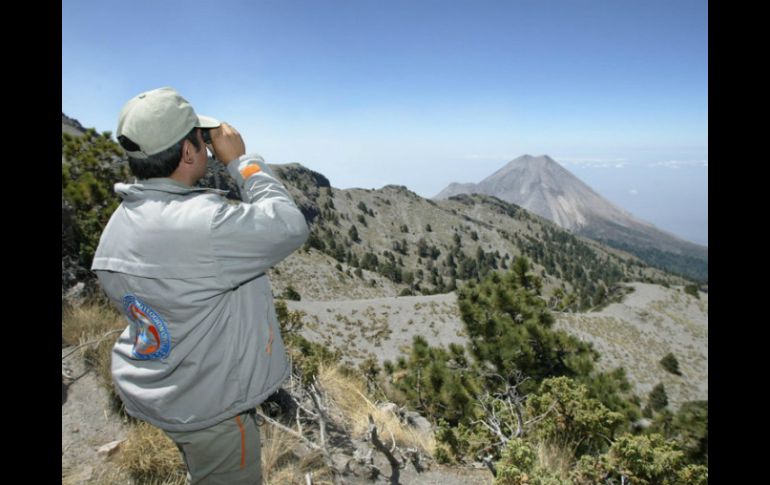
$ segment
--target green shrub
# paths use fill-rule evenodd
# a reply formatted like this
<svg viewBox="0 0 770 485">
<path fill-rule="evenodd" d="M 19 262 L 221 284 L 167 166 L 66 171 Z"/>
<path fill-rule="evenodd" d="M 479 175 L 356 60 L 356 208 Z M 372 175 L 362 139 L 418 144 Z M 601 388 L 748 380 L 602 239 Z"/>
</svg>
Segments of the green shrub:
<svg viewBox="0 0 770 485">
<path fill-rule="evenodd" d="M 652 390 L 649 395 L 648 400 L 650 406 L 653 411 L 660 411 L 664 409 L 668 406 L 668 400 L 664 384 L 659 382 Z"/>
<path fill-rule="evenodd" d="M 352 225 L 350 229 L 349 230 L 348 234 L 350 238 L 353 242 L 357 243 L 361 241 L 359 235 L 358 231 L 355 225 Z"/>
<path fill-rule="evenodd" d="M 673 420 L 673 431 L 677 440 L 680 444 L 688 459 L 688 461 L 694 464 L 702 464 L 708 466 L 708 401 L 692 401 L 683 403 Z"/>
<path fill-rule="evenodd" d="M 328 346 L 309 341 L 299 333 L 304 326 L 303 318 L 306 314 L 301 311 L 289 311 L 285 301 L 277 300 L 275 304 L 276 315 L 280 325 L 281 333 L 287 352 L 292 359 L 294 367 L 299 370 L 303 383 L 311 383 L 318 372 L 320 366 L 338 363 L 341 359 L 341 352 L 337 350 L 329 350 Z"/>
<path fill-rule="evenodd" d="M 491 456 L 495 459 L 499 459 L 500 451 L 496 444 L 500 438 L 492 435 L 488 428 L 478 424 L 461 422 L 455 426 L 443 419 L 439 419 L 436 432 L 437 445 L 445 451 L 447 463 L 463 463 L 477 461 L 482 456 Z M 478 415 L 474 412 L 474 418 Z"/>
<path fill-rule="evenodd" d="M 301 295 L 290 285 L 284 290 L 283 297 L 285 299 L 295 301 L 301 301 Z M 341 266 L 339 269 L 341 270 Z"/>
<path fill-rule="evenodd" d="M 562 331 L 552 329 L 554 319 L 540 295 L 542 284 L 540 278 L 529 273 L 529 265 L 525 257 L 515 259 L 512 270 L 504 274 L 492 272 L 479 283 L 471 281 L 458 291 L 458 305 L 471 342 L 470 349 L 479 362 L 495 369 L 498 374 L 509 375 L 516 370 L 533 379 L 521 390 L 526 393 L 534 389 L 535 383 L 549 377 L 562 375 L 573 376 L 590 373 L 598 356 L 591 346 Z"/>
<path fill-rule="evenodd" d="M 697 464 L 708 466 L 708 401 L 690 401 L 682 404 L 676 414 L 663 410 L 654 417 L 653 425 L 647 430 L 648 434 L 660 434 L 666 438 L 677 442 L 686 456 L 688 463 Z"/>
<path fill-rule="evenodd" d="M 274 305 L 278 321 L 281 328 L 281 334 L 285 337 L 289 334 L 297 334 L 304 326 L 303 318 L 306 314 L 301 311 L 289 311 L 286 302 L 282 300 L 276 300 Z"/>
<path fill-rule="evenodd" d="M 621 413 L 625 418 L 626 423 L 623 429 L 627 431 L 630 427 L 630 423 L 637 421 L 641 417 L 640 400 L 633 392 L 633 386 L 629 381 L 623 368 L 617 368 L 609 372 L 596 372 L 580 375 L 576 379 L 587 388 L 589 397 L 596 399 L 611 411 Z"/>
<path fill-rule="evenodd" d="M 555 470 L 550 470 L 541 463 L 535 450 L 530 444 L 521 439 L 512 439 L 507 444 L 496 466 L 497 474 L 493 485 L 570 485 L 569 481 L 562 479 Z"/>
<path fill-rule="evenodd" d="M 637 436 L 625 435 L 619 438 L 605 455 L 597 456 L 588 455 L 581 457 L 572 475 L 573 482 L 578 484 L 617 483 L 623 480 L 627 483 L 642 485 L 704 485 L 708 483 L 708 470 L 705 466 L 688 464 L 683 453 L 675 443 L 658 434 Z"/>
<path fill-rule="evenodd" d="M 673 374 L 681 376 L 682 375 L 680 370 L 678 361 L 673 353 L 669 353 L 661 359 L 660 364 L 669 372 Z"/>
<path fill-rule="evenodd" d="M 402 358 L 397 365 L 397 372 L 393 372 L 392 386 L 401 393 L 406 403 L 422 412 L 433 422 L 443 419 L 454 426 L 462 420 L 472 419 L 476 412 L 474 396 L 478 394 L 480 382 L 475 373 L 466 368 L 461 367 L 453 360 L 451 370 L 448 365 L 454 354 L 441 347 L 431 347 L 423 336 L 417 334 L 414 338 L 408 361 Z M 460 352 L 464 354 L 463 348 L 459 348 Z"/>
<path fill-rule="evenodd" d="M 527 443 L 520 439 L 512 439 L 507 444 L 497 465 L 497 474 L 494 485 L 520 485 L 526 483 L 530 483 L 528 479 L 528 474 L 536 464 L 536 456 L 534 451 Z"/>
<path fill-rule="evenodd" d="M 129 173 L 122 149 L 111 139 L 108 133 L 98 135 L 94 129 L 90 129 L 82 136 L 73 136 L 67 133 L 62 133 L 62 197 L 72 209 L 72 222 L 75 246 L 81 265 L 89 268 L 103 228 L 120 202 L 119 197 L 113 193 L 113 185 L 118 182 L 126 182 L 129 178 Z"/>
<path fill-rule="evenodd" d="M 623 421 L 623 415 L 609 410 L 597 400 L 589 397 L 586 386 L 566 377 L 557 377 L 544 380 L 537 395 L 530 396 L 527 402 L 527 414 L 530 420 L 542 416 L 542 419 L 530 434 L 544 442 L 554 442 L 573 450 L 576 457 L 588 452 L 595 453 L 607 449 L 612 436 Z"/>
</svg>

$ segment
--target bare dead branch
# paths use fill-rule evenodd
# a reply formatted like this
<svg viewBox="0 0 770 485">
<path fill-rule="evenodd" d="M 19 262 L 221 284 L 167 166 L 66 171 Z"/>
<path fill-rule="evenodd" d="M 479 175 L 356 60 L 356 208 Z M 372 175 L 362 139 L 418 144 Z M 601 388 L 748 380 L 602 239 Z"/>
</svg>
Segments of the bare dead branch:
<svg viewBox="0 0 770 485">
<path fill-rule="evenodd" d="M 300 417 L 300 412 L 301 406 L 300 408 L 299 403 L 297 403 L 295 420 L 296 420 L 299 435 L 300 434 L 301 435 L 303 431 L 302 432 L 302 427 Z"/>
<path fill-rule="evenodd" d="M 320 391 L 318 389 L 315 384 L 310 384 L 308 391 L 312 399 L 318 414 L 317 419 L 319 424 L 320 434 L 320 443 L 322 447 L 326 447 L 326 428 L 328 419 L 321 401 Z M 316 384 L 317 380 L 315 380 Z"/>
<path fill-rule="evenodd" d="M 523 418 L 522 407 L 519 402 L 515 407 L 515 414 L 517 418 L 517 429 L 514 434 L 514 438 L 518 438 L 521 437 L 524 431 L 524 422 Z"/>
<path fill-rule="evenodd" d="M 328 450 L 324 447 L 319 446 L 292 429 L 287 427 L 262 413 L 261 411 L 257 410 L 256 414 L 263 418 L 266 421 L 287 433 L 298 438 L 309 447 L 314 450 L 320 451 L 329 470 L 331 470 L 335 484 L 340 484 L 341 482 L 339 475 L 339 471 L 335 468 L 334 463 Z"/>
<path fill-rule="evenodd" d="M 95 344 L 100 342 L 110 335 L 116 333 L 122 332 L 126 329 L 116 329 L 107 332 L 97 339 L 86 342 L 77 346 L 69 352 L 62 357 L 62 360 L 64 360 L 74 353 L 76 351 L 85 346 Z"/>
<path fill-rule="evenodd" d="M 370 413 L 369 418 L 369 430 L 370 440 L 377 450 L 384 454 L 391 466 L 392 471 L 391 478 L 391 485 L 399 485 L 399 480 L 401 464 L 379 438 L 377 434 L 377 429 L 372 416 Z"/>
<path fill-rule="evenodd" d="M 549 415 L 555 408 L 557 404 L 555 401 L 549 408 L 546 412 L 541 415 L 529 420 L 524 423 L 525 426 L 536 423 L 540 421 Z"/>
<path fill-rule="evenodd" d="M 309 409 L 304 406 L 298 401 L 295 400 L 298 409 L 303 411 L 309 416 L 314 419 L 318 419 L 318 417 L 317 413 L 312 410 Z"/>
<path fill-rule="evenodd" d="M 303 441 L 306 445 L 315 450 L 325 452 L 326 450 L 295 431 L 292 429 L 287 427 L 275 420 L 267 416 L 261 412 L 257 410 L 257 415 L 258 415 L 274 426 L 298 438 Z"/>
</svg>

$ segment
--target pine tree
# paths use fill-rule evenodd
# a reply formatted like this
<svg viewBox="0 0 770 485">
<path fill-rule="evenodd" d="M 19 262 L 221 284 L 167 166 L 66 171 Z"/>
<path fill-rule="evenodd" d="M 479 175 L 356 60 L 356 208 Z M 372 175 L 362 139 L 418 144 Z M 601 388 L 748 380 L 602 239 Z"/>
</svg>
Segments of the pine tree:
<svg viewBox="0 0 770 485">
<path fill-rule="evenodd" d="M 296 301 L 300 301 L 301 297 L 299 293 L 290 285 L 285 289 L 283 296 L 284 299 Z"/>
<path fill-rule="evenodd" d="M 348 233 L 351 240 L 356 243 L 360 242 L 358 231 L 355 225 L 352 225 Z"/>
<path fill-rule="evenodd" d="M 661 359 L 660 364 L 669 372 L 673 374 L 681 376 L 681 372 L 679 368 L 678 360 L 676 358 L 673 353 L 669 353 Z"/>
<path fill-rule="evenodd" d="M 660 383 L 653 388 L 648 397 L 649 405 L 653 411 L 660 411 L 664 409 L 668 406 L 668 400 L 664 384 Z"/>
<path fill-rule="evenodd" d="M 458 291 L 458 302 L 461 315 L 471 340 L 471 350 L 478 361 L 492 365 L 498 374 L 507 375 L 516 370 L 520 371 L 538 381 L 548 377 L 561 375 L 574 376 L 590 372 L 598 355 L 589 345 L 561 331 L 552 330 L 554 319 L 539 294 L 541 285 L 538 278 L 528 273 L 529 265 L 527 259 L 522 257 L 514 261 L 514 270 L 504 275 L 496 272 L 491 273 L 479 284 L 471 282 Z"/>
</svg>

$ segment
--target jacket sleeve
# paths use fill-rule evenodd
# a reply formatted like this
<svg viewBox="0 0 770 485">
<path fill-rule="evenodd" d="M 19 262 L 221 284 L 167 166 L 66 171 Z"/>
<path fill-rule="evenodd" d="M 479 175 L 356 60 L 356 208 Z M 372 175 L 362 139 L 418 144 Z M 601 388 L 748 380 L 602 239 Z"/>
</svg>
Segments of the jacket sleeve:
<svg viewBox="0 0 770 485">
<path fill-rule="evenodd" d="M 240 186 L 243 202 L 238 204 L 223 203 L 214 215 L 211 226 L 213 251 L 221 269 L 221 276 L 226 283 L 235 287 L 258 276 L 288 256 L 306 241 L 309 231 L 304 217 L 286 189 L 259 155 L 246 154 L 228 164 L 227 169 Z"/>
</svg>

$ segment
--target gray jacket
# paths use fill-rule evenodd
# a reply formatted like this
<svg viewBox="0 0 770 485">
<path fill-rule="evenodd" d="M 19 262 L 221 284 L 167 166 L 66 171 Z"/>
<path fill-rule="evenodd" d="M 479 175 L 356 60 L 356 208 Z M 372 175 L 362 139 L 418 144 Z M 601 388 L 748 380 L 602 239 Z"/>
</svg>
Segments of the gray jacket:
<svg viewBox="0 0 770 485">
<path fill-rule="evenodd" d="M 114 346 L 112 354 L 112 377 L 128 413 L 168 431 L 191 431 L 208 427 L 256 406 L 278 389 L 290 371 L 274 307 L 270 282 L 265 272 L 301 246 L 309 236 L 306 221 L 287 191 L 258 155 L 245 155 L 228 165 L 228 171 L 240 185 L 243 203 L 228 203 L 221 191 L 189 187 L 166 178 L 143 180 L 135 184 L 115 184 L 115 191 L 124 199 L 103 231 L 92 265 L 106 294 L 121 309 L 129 324 Z"/>
</svg>

